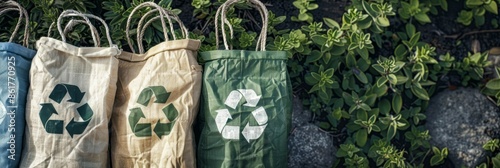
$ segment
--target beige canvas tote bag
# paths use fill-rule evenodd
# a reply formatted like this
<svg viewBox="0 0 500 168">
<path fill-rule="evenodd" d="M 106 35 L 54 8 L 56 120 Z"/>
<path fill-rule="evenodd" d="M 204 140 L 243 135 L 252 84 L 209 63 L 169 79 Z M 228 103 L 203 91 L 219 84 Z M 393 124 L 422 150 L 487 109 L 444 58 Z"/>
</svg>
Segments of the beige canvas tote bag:
<svg viewBox="0 0 500 168">
<path fill-rule="evenodd" d="M 25 137 L 21 167 L 109 167 L 108 156 L 109 133 L 108 129 L 116 88 L 118 61 L 115 57 L 120 54 L 120 50 L 112 43 L 109 33 L 109 29 L 103 20 L 90 14 L 84 14 L 71 10 L 67 10 L 60 14 L 57 23 L 58 30 L 61 35 L 62 41 L 47 37 L 40 38 L 37 42 L 38 51 L 33 60 L 30 75 L 30 85 L 27 104 Z M 87 24 L 91 24 L 87 17 L 98 19 L 105 26 L 108 40 L 111 47 L 77 47 L 66 43 L 61 24 L 63 18 L 76 16 L 83 17 Z"/>
<path fill-rule="evenodd" d="M 121 168 L 145 167 L 176 168 L 194 168 L 196 163 L 193 131 L 192 126 L 198 111 L 199 97 L 200 96 L 202 69 L 196 60 L 200 41 L 188 39 L 187 30 L 175 15 L 153 3 L 149 2 L 138 5 L 131 13 L 127 22 L 127 37 L 134 13 L 142 8 L 149 7 L 153 9 L 148 11 L 139 22 L 137 30 L 137 40 L 139 53 L 137 55 L 129 38 L 129 45 L 134 53 L 123 52 L 119 57 L 119 68 L 116 99 L 111 124 L 111 149 L 112 167 Z M 156 18 L 161 20 L 165 41 L 152 47 L 145 54 L 141 42 L 145 30 Z M 172 20 L 177 21 L 185 38 L 178 40 L 173 31 Z M 171 40 L 169 40 L 165 20 L 170 24 Z M 150 15 L 155 13 L 159 15 L 151 18 Z M 143 26 L 141 25 L 148 19 L 150 20 Z"/>
</svg>

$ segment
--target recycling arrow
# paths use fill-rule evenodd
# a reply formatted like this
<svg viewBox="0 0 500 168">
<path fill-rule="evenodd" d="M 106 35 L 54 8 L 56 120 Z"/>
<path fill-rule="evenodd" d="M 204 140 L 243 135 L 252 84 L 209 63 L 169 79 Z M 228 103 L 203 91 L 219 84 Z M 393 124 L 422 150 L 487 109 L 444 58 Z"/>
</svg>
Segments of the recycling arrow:
<svg viewBox="0 0 500 168">
<path fill-rule="evenodd" d="M 137 101 L 137 103 L 142 104 L 140 105 L 146 106 L 148 105 L 153 95 L 153 93 L 156 98 L 156 101 L 153 103 L 166 103 L 166 102 L 170 95 L 170 93 L 166 91 L 166 89 L 162 86 L 151 86 L 142 90 Z"/>
<path fill-rule="evenodd" d="M 262 96 L 258 96 L 254 90 L 250 89 L 237 89 L 239 90 L 235 90 L 231 91 L 225 101 L 225 104 L 233 109 L 235 109 L 238 104 L 243 96 L 247 102 L 244 106 L 252 107 L 256 107 L 256 106 L 259 101 L 261 97 Z"/>
<path fill-rule="evenodd" d="M 169 135 L 177 118 L 179 113 L 173 104 L 170 104 L 162 108 L 163 113 L 169 121 L 168 123 L 161 123 L 159 119 L 153 129 L 151 123 L 139 123 L 140 118 L 146 118 L 141 108 L 137 107 L 130 109 L 130 113 L 128 118 L 129 124 L 131 128 L 133 133 L 138 137 L 145 137 L 152 136 L 152 131 L 160 138 L 163 136 Z M 166 91 L 165 87 L 161 86 L 151 86 L 143 89 L 139 95 L 136 102 L 143 106 L 148 106 L 153 96 L 157 98 L 153 103 L 166 103 L 171 93 Z"/>
<path fill-rule="evenodd" d="M 172 129 L 178 115 L 178 111 L 177 110 L 173 105 L 174 104 L 169 104 L 169 105 L 163 108 L 162 110 L 165 115 L 169 121 L 171 123 L 161 123 L 159 119 L 153 131 L 157 134 L 160 138 L 165 135 L 169 135 Z"/>
<path fill-rule="evenodd" d="M 252 107 L 256 107 L 256 106 L 259 101 L 261 97 L 262 96 L 257 96 L 256 92 L 254 90 L 248 89 L 239 89 L 238 91 L 241 93 L 247 102 L 244 106 Z"/>
<path fill-rule="evenodd" d="M 251 112 L 252 116 L 254 117 L 258 124 L 257 126 L 250 126 L 248 122 L 241 133 L 248 142 L 251 140 L 255 140 L 261 137 L 267 125 L 268 119 L 267 113 L 263 107 L 259 107 Z M 226 105 L 231 109 L 235 110 L 237 106 L 240 102 L 243 97 L 247 102 L 242 106 L 252 107 L 256 107 L 261 97 L 254 90 L 250 89 L 238 89 L 230 92 L 224 103 Z M 238 140 L 240 136 L 240 126 L 236 126 L 226 125 L 229 119 L 233 119 L 229 110 L 230 109 L 218 109 L 220 110 L 215 110 L 217 114 L 216 115 L 215 120 L 218 131 L 219 131 L 224 139 Z"/>
<path fill-rule="evenodd" d="M 228 119 L 232 119 L 230 112 L 229 113 L 228 109 L 222 109 L 220 110 L 216 110 L 217 114 L 215 119 L 217 127 L 219 132 L 223 132 L 222 131 L 224 127 L 227 123 Z"/>
<path fill-rule="evenodd" d="M 61 103 L 62 100 L 68 92 L 71 98 L 71 99 L 68 100 L 69 102 L 80 103 L 82 99 L 85 94 L 85 92 L 81 92 L 78 86 L 66 84 L 57 84 L 49 96 L 49 98 L 57 102 L 57 103 Z"/>
<path fill-rule="evenodd" d="M 83 122 L 78 122 L 73 120 L 75 119 L 73 118 L 66 127 L 66 131 L 67 130 L 71 137 L 73 137 L 74 134 L 82 134 L 88 125 L 93 115 L 93 112 L 89 105 L 86 102 L 85 104 L 77 108 L 77 111 L 83 120 Z"/>
<path fill-rule="evenodd" d="M 44 127 L 48 134 L 49 133 L 58 134 L 62 134 L 63 132 L 64 121 L 62 120 L 49 120 L 53 113 L 54 114 L 58 115 L 57 111 L 51 103 L 45 103 L 41 104 L 42 107 L 39 114 L 42 121 L 42 123 Z"/>
<path fill-rule="evenodd" d="M 143 123 L 139 124 L 140 117 L 141 118 L 146 118 L 144 114 L 140 108 L 134 108 L 129 110 L 131 111 L 131 112 L 128 118 L 130 126 L 131 127 L 134 134 L 138 137 L 142 137 L 151 136 L 151 124 L 149 123 Z"/>
<path fill-rule="evenodd" d="M 245 139 L 249 142 L 251 140 L 255 140 L 259 138 L 261 136 L 265 129 L 267 125 L 257 126 L 250 126 L 247 122 L 247 124 L 242 132 L 243 135 Z"/>
</svg>

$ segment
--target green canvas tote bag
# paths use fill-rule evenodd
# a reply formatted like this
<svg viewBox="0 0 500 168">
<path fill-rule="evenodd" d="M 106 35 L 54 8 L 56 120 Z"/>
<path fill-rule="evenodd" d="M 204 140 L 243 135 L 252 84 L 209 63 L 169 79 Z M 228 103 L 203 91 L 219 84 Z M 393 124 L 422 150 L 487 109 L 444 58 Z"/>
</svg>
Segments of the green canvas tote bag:
<svg viewBox="0 0 500 168">
<path fill-rule="evenodd" d="M 287 70 L 287 57 L 284 51 L 265 51 L 268 12 L 264 5 L 258 0 L 249 0 L 250 6 L 257 8 L 263 19 L 262 30 L 257 41 L 257 51 L 229 50 L 224 27 L 230 26 L 226 19 L 225 14 L 229 7 L 238 1 L 236 0 L 228 0 L 217 11 L 215 23 L 219 27 L 218 18 L 220 14 L 222 34 L 225 50 L 202 52 L 201 57 L 205 61 L 202 92 L 202 104 L 200 114 L 200 124 L 202 128 L 198 148 L 198 166 L 210 168 L 217 167 L 247 167 L 251 168 L 264 167 L 287 167 L 287 140 L 289 132 L 290 119 L 292 110 L 291 106 L 292 100 L 291 84 Z"/>
</svg>

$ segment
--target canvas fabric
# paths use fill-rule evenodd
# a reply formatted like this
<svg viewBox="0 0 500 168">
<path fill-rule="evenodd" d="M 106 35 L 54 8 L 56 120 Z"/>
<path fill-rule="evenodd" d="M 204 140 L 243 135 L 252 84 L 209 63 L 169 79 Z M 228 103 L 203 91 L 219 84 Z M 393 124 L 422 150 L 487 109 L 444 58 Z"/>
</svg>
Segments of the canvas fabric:
<svg viewBox="0 0 500 168">
<path fill-rule="evenodd" d="M 31 64 L 31 61 L 36 52 L 35 51 L 15 43 L 5 42 L 0 42 L 0 123 L 0 165 L 7 167 L 18 167 L 21 156 L 25 123 L 25 112 L 26 98 L 29 86 L 29 72 Z"/>
<path fill-rule="evenodd" d="M 109 137 L 108 126 L 111 115 L 116 89 L 118 60 L 114 57 L 121 53 L 117 47 L 76 47 L 59 40 L 43 37 L 36 42 L 38 51 L 33 60 L 30 75 L 31 86 L 29 90 L 26 113 L 26 121 L 25 138 L 21 167 L 108 167 L 108 151 Z"/>
<path fill-rule="evenodd" d="M 192 126 L 197 114 L 201 87 L 202 68 L 196 60 L 200 41 L 184 39 L 164 42 L 153 47 L 144 54 L 136 54 L 123 52 L 119 57 L 118 87 L 111 125 L 111 155 L 113 167 L 148 167 L 177 168 L 191 168 L 196 167 L 194 136 Z"/>
</svg>

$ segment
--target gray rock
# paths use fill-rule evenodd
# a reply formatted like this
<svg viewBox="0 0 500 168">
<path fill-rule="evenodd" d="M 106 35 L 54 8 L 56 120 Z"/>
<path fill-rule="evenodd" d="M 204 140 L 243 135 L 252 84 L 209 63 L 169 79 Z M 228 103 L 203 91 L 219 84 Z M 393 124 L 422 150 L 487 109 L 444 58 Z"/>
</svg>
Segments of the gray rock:
<svg viewBox="0 0 500 168">
<path fill-rule="evenodd" d="M 311 112 L 306 110 L 306 111 L 303 110 L 303 106 L 301 101 L 298 97 L 294 96 L 293 100 L 293 104 L 292 123 L 292 129 L 303 125 L 308 123 L 311 119 Z"/>
<path fill-rule="evenodd" d="M 494 138 L 498 138 L 500 129 L 500 117 L 499 108 L 491 102 L 477 89 L 465 88 L 460 88 L 454 91 L 447 90 L 440 93 L 431 99 L 426 113 L 427 117 L 426 127 L 429 131 L 432 138 L 430 143 L 440 148 L 447 147 L 449 150 L 448 158 L 458 167 L 462 165 L 468 167 L 473 167 L 482 162 L 486 153 L 482 147 L 487 141 Z"/>
<path fill-rule="evenodd" d="M 289 154 L 289 162 L 288 164 L 289 168 L 324 168 L 331 167 L 335 160 L 335 154 L 337 150 L 334 144 L 333 138 L 329 134 L 325 132 L 320 130 L 320 128 L 313 124 L 310 123 L 305 125 L 298 127 L 293 130 L 288 142 Z"/>
</svg>

